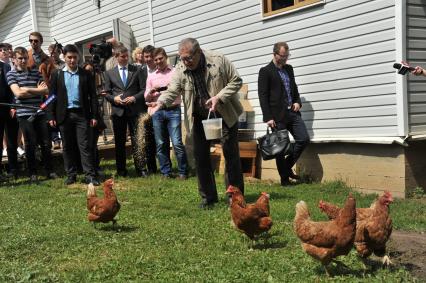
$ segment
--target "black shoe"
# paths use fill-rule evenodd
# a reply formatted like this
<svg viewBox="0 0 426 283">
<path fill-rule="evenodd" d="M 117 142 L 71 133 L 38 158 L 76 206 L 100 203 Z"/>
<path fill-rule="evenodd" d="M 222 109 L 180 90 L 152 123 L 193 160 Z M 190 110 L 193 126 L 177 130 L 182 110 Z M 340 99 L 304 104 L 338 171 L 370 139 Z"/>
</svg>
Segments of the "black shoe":
<svg viewBox="0 0 426 283">
<path fill-rule="evenodd" d="M 9 181 L 8 180 L 8 177 L 0 174 L 0 183 L 5 182 Z"/>
<path fill-rule="evenodd" d="M 60 177 L 54 172 L 50 172 L 52 173 L 48 173 L 47 176 L 48 179 L 56 179 Z"/>
<path fill-rule="evenodd" d="M 289 186 L 293 185 L 292 181 L 291 183 L 288 177 L 286 178 L 282 178 L 280 184 L 281 182 L 281 186 L 286 187 L 284 186 Z"/>
<path fill-rule="evenodd" d="M 70 185 L 76 183 L 76 176 L 68 176 L 65 181 L 65 185 Z"/>
<path fill-rule="evenodd" d="M 142 178 L 147 178 L 149 175 L 150 174 L 146 171 L 140 171 L 139 173 L 138 171 L 138 176 Z"/>
<path fill-rule="evenodd" d="M 291 179 L 298 180 L 300 179 L 300 176 L 294 173 L 292 169 L 290 169 L 289 174 L 289 176 Z"/>
<path fill-rule="evenodd" d="M 94 177 L 86 177 L 85 179 L 85 183 L 88 184 L 92 183 L 95 186 L 99 186 L 100 184 L 100 182 Z"/>
<path fill-rule="evenodd" d="M 38 184 L 38 179 L 37 175 L 31 175 L 29 181 L 29 182 L 34 184 Z"/>
<path fill-rule="evenodd" d="M 219 200 L 212 201 L 208 201 L 205 199 L 204 199 L 200 202 L 199 207 L 201 209 L 212 209 L 214 207 L 215 203 L 219 202 L 217 201 Z"/>
</svg>

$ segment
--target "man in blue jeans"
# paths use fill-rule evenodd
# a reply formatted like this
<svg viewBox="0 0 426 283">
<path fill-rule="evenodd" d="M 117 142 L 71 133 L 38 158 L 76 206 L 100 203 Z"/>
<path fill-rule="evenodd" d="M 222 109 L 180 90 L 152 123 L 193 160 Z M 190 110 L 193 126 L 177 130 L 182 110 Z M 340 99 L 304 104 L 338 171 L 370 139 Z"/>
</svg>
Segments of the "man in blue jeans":
<svg viewBox="0 0 426 283">
<path fill-rule="evenodd" d="M 180 107 L 181 101 L 181 97 L 179 94 L 171 106 L 161 109 L 152 115 L 157 152 L 157 157 L 160 164 L 160 171 L 165 178 L 172 178 L 172 166 L 170 156 L 169 139 L 171 139 L 177 160 L 179 176 L 176 178 L 183 180 L 187 179 L 188 163 L 184 145 L 182 141 L 181 124 L 181 111 Z M 146 102 L 152 102 L 156 101 L 161 92 L 167 89 L 169 83 L 174 72 L 174 68 L 167 64 L 167 54 L 163 48 L 156 48 L 154 51 L 154 59 L 157 69 L 148 76 L 146 85 L 145 98 Z"/>
</svg>

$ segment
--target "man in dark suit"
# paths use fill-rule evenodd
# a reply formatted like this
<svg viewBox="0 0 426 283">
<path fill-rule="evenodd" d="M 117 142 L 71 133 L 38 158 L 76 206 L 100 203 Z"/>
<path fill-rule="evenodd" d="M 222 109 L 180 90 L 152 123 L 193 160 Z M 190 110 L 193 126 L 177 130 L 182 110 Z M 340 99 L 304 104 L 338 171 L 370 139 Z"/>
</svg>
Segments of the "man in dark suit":
<svg viewBox="0 0 426 283">
<path fill-rule="evenodd" d="M 293 173 L 292 168 L 309 142 L 309 136 L 307 132 L 306 127 L 300 113 L 301 103 L 297 85 L 295 81 L 294 74 L 292 66 L 286 63 L 290 55 L 287 42 L 277 42 L 273 48 L 273 60 L 259 71 L 258 84 L 258 93 L 263 116 L 263 120 L 270 127 L 278 130 L 287 129 L 293 136 L 295 140 L 295 144 L 291 153 L 285 157 L 283 154 L 276 157 L 277 168 L 281 178 L 281 185 L 284 186 L 291 184 L 289 178 L 297 179 L 299 177 Z"/>
<path fill-rule="evenodd" d="M 67 175 L 66 184 L 69 185 L 76 182 L 78 163 L 80 161 L 76 158 L 77 150 L 77 146 L 80 153 L 81 165 L 86 176 L 84 182 L 99 185 L 99 181 L 95 178 L 95 172 L 93 156 L 91 147 L 89 143 L 89 127 L 95 127 L 98 119 L 97 114 L 97 110 L 98 104 L 96 96 L 95 83 L 90 74 L 85 70 L 78 66 L 79 54 L 77 47 L 70 44 L 65 46 L 63 51 L 65 62 L 63 69 L 59 69 L 53 73 L 51 79 L 50 94 L 55 94 L 58 98 L 49 106 L 49 123 L 52 127 L 59 126 L 63 141 L 64 165 Z"/>
<path fill-rule="evenodd" d="M 7 176 L 16 178 L 18 173 L 17 150 L 18 123 L 14 109 L 12 109 L 8 106 L 0 106 L 0 153 L 3 153 L 3 139 L 4 133 L 6 133 L 7 143 L 7 151 L 9 171 Z M 0 102 L 5 103 L 14 103 L 14 96 L 7 82 L 6 75 L 11 69 L 9 62 L 9 49 L 8 44 L 0 43 Z M 5 180 L 5 177 L 1 174 L 2 170 L 2 166 L 0 166 L 0 182 Z"/>
<path fill-rule="evenodd" d="M 122 176 L 127 176 L 126 161 L 126 153 L 125 148 L 127 129 L 129 126 L 135 168 L 138 175 L 145 178 L 148 174 L 145 165 L 146 162 L 143 154 L 138 154 L 138 147 L 142 141 L 138 141 L 136 135 L 140 113 L 147 111 L 147 106 L 145 105 L 144 94 L 146 83 L 147 74 L 145 69 L 139 69 L 132 65 L 128 64 L 129 58 L 129 53 L 127 48 L 123 46 L 118 46 L 114 51 L 118 65 L 112 69 L 105 72 L 105 85 L 104 90 L 100 93 L 112 104 L 112 111 L 111 115 L 112 119 L 115 144 L 116 163 L 117 175 Z"/>
</svg>

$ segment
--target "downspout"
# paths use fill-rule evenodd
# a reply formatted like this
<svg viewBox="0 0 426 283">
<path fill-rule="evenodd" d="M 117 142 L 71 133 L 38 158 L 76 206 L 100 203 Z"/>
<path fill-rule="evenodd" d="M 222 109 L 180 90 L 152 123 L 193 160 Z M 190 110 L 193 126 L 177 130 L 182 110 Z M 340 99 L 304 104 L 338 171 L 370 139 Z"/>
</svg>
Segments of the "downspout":
<svg viewBox="0 0 426 283">
<path fill-rule="evenodd" d="M 152 0 L 148 0 L 148 11 L 149 21 L 150 37 L 151 45 L 155 46 L 154 35 L 153 19 L 152 6 Z"/>
<path fill-rule="evenodd" d="M 38 24 L 36 10 L 36 5 L 35 0 L 30 0 L 30 4 L 31 12 L 32 21 L 33 31 L 38 31 Z"/>
<path fill-rule="evenodd" d="M 396 86 L 396 100 L 397 122 L 397 128 L 398 136 L 403 137 L 407 137 L 409 132 L 408 115 L 408 107 L 407 75 L 400 75 L 395 72 Z M 406 1 L 395 1 L 395 62 L 399 63 L 402 60 L 406 61 L 407 57 L 406 44 L 407 39 L 406 37 L 407 21 L 406 12 L 407 6 Z"/>
</svg>

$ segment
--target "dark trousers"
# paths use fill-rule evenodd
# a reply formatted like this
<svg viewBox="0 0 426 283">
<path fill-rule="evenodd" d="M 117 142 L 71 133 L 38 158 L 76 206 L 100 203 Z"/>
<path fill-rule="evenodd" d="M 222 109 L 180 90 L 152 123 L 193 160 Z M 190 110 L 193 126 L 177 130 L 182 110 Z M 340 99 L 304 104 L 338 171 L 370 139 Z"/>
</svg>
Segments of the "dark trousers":
<svg viewBox="0 0 426 283">
<path fill-rule="evenodd" d="M 157 149 L 154 131 L 152 118 L 146 123 L 145 128 L 145 147 L 146 162 L 148 170 L 151 173 L 156 173 L 157 171 L 156 154 Z"/>
<path fill-rule="evenodd" d="M 24 139 L 25 143 L 25 151 L 27 163 L 28 170 L 30 175 L 34 175 L 37 173 L 36 162 L 36 150 L 37 144 L 40 146 L 42 155 L 43 163 L 47 174 L 52 172 L 53 167 L 52 165 L 51 148 L 51 144 L 48 127 L 47 120 L 45 115 L 37 115 L 34 121 L 30 122 L 27 120 L 29 116 L 18 117 L 19 126 L 23 134 Z"/>
<path fill-rule="evenodd" d="M 99 137 L 101 133 L 97 127 L 91 128 L 93 127 L 90 127 L 88 132 L 89 134 L 89 143 L 90 149 L 92 153 L 94 165 L 95 172 L 99 171 L 101 169 L 100 166 L 100 160 L 98 147 L 97 145 Z"/>
<path fill-rule="evenodd" d="M 89 121 L 84 116 L 82 110 L 68 110 L 64 122 L 59 127 L 61 133 L 63 150 L 64 167 L 68 177 L 76 177 L 80 160 L 83 171 L 87 177 L 94 177 L 95 175 L 92 151 L 89 142 Z"/>
<path fill-rule="evenodd" d="M 218 201 L 218 197 L 213 169 L 211 165 L 210 154 L 210 141 L 206 140 L 201 120 L 197 117 L 194 117 L 193 139 L 195 163 L 198 182 L 199 193 L 202 199 L 209 203 L 216 202 Z M 229 128 L 224 121 L 222 127 L 223 136 L 220 140 L 225 160 L 225 182 L 226 188 L 230 185 L 237 186 L 244 194 L 244 184 L 239 151 L 238 139 L 237 135 L 238 131 L 238 123 Z"/>
<path fill-rule="evenodd" d="M 0 113 L 0 154 L 3 150 L 3 141 L 4 133 L 6 134 L 7 144 L 7 150 L 9 173 L 13 174 L 17 174 L 18 169 L 17 154 L 17 142 L 18 130 L 19 128 L 17 119 L 10 117 L 9 113 Z M 0 167 L 0 173 L 1 171 L 1 165 Z"/>
<path fill-rule="evenodd" d="M 292 149 L 288 155 L 284 157 L 284 154 L 278 155 L 276 158 L 276 165 L 280 176 L 282 181 L 289 178 L 291 168 L 292 168 L 297 161 L 300 156 L 305 148 L 309 143 L 310 139 L 300 112 L 295 112 L 287 109 L 286 121 L 278 121 L 276 124 L 278 130 L 287 129 L 291 133 L 295 140 L 295 144 L 293 145 Z"/>
<path fill-rule="evenodd" d="M 145 167 L 146 163 L 145 154 L 141 152 L 138 143 L 137 138 L 138 116 L 126 116 L 124 115 L 120 117 L 113 115 L 112 117 L 115 146 L 116 169 L 119 174 L 127 174 L 126 163 L 126 152 L 125 147 L 127 131 L 127 127 L 129 128 L 134 164 L 137 174 L 139 174 L 143 171 L 146 171 Z"/>
</svg>

